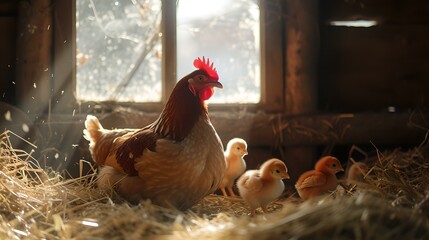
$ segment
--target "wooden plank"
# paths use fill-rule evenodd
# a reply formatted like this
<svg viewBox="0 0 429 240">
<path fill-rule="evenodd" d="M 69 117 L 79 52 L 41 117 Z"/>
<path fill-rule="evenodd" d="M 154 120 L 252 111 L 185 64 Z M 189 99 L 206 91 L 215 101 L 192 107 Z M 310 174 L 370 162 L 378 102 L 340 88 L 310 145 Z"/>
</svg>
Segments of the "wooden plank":
<svg viewBox="0 0 429 240">
<path fill-rule="evenodd" d="M 71 113 L 77 108 L 76 97 L 76 37 L 75 30 L 76 26 L 75 21 L 75 1 L 55 1 L 53 4 L 53 19 L 54 23 L 53 27 L 54 41 L 53 63 L 52 100 L 52 112 L 61 113 Z"/>
<path fill-rule="evenodd" d="M 323 40 L 321 47 L 320 86 L 320 106 L 324 109 L 340 112 L 376 111 L 385 110 L 392 105 L 398 109 L 413 109 L 429 105 L 429 61 L 427 57 L 429 53 L 429 28 L 425 26 L 410 26 L 406 27 L 398 26 L 379 26 L 381 27 L 363 28 L 329 27 L 324 27 L 322 33 Z"/>
<path fill-rule="evenodd" d="M 176 83 L 177 76 L 176 45 L 176 30 L 176 2 L 174 1 L 162 0 L 162 19 L 161 23 L 162 41 L 162 99 L 161 99 L 163 103 L 166 103 Z"/>
<path fill-rule="evenodd" d="M 7 16 L 14 17 L 18 15 L 18 1 L 14 0 L 4 0 L 0 1 L 0 16 Z M 4 36 L 3 34 L 2 36 Z"/>
<path fill-rule="evenodd" d="M 296 115 L 314 113 L 317 109 L 317 102 L 318 98 L 317 93 L 317 70 L 319 46 L 319 17 L 318 15 L 319 5 L 318 1 L 310 0 L 288 0 L 286 6 L 286 13 L 288 17 L 285 26 L 284 30 L 286 34 L 286 54 L 285 69 L 286 73 L 285 84 L 285 113 L 288 115 Z M 301 147 L 297 148 L 286 148 L 283 152 L 283 157 L 291 172 L 298 173 L 297 175 L 291 175 L 291 179 L 295 182 L 301 173 L 312 168 L 314 164 L 315 154 L 315 149 L 310 147 Z M 285 133 L 285 138 L 290 134 Z"/>
<path fill-rule="evenodd" d="M 261 49 L 261 99 L 260 108 L 267 112 L 281 112 L 284 108 L 283 94 L 284 88 L 283 54 L 282 49 L 284 49 L 283 45 L 282 32 L 283 28 L 282 24 L 283 20 L 282 13 L 282 1 L 265 0 L 267 1 L 260 1 L 260 19 L 261 23 L 260 27 Z"/>
<path fill-rule="evenodd" d="M 0 101 L 11 103 L 15 104 L 15 69 L 16 47 L 16 17 L 0 17 L 0 35 L 3 36 L 0 40 L 0 52 L 2 53 L 2 57 L 0 59 L 0 83 L 1 87 L 0 92 Z"/>
<path fill-rule="evenodd" d="M 244 138 L 251 146 L 272 147 L 277 143 L 285 147 L 317 146 L 321 145 L 368 144 L 372 142 L 377 145 L 418 145 L 423 139 L 426 132 L 429 128 L 428 124 L 429 114 L 416 112 L 412 113 L 403 112 L 393 113 L 369 113 L 347 114 L 319 114 L 290 116 L 275 114 L 251 113 L 243 113 L 237 114 L 221 112 L 211 112 L 210 117 L 212 122 L 224 144 L 230 139 L 236 137 Z M 121 128 L 140 128 L 149 124 L 158 118 L 158 114 L 128 111 L 117 111 L 113 113 L 99 115 L 100 121 L 106 129 Z M 62 115 L 53 115 L 52 124 L 77 124 L 75 131 L 82 132 L 85 115 L 77 115 L 73 117 Z"/>
<path fill-rule="evenodd" d="M 429 24 L 429 1 L 413 0 L 379 0 L 375 1 L 371 0 L 349 1 L 345 0 L 331 0 L 329 1 L 321 1 L 321 7 L 320 9 L 322 22 L 326 23 L 330 21 L 347 20 L 357 20 L 361 19 L 366 20 L 377 20 L 381 24 Z"/>
<path fill-rule="evenodd" d="M 318 4 L 313 1 L 306 0 L 302 1 L 298 0 L 289 0 L 287 7 L 287 13 L 289 17 L 284 29 L 286 33 L 286 60 L 285 64 L 286 74 L 285 98 L 286 104 L 285 112 L 288 114 L 297 114 L 310 113 L 316 111 L 317 107 L 317 69 L 319 46 Z"/>
<path fill-rule="evenodd" d="M 52 70 L 51 66 L 52 50 L 52 6 L 51 0 L 36 0 L 29 2 L 23 0 L 19 2 L 19 13 L 17 42 L 16 88 L 19 101 L 18 106 L 25 112 L 37 115 L 36 117 L 48 111 L 50 102 L 50 81 Z"/>
</svg>

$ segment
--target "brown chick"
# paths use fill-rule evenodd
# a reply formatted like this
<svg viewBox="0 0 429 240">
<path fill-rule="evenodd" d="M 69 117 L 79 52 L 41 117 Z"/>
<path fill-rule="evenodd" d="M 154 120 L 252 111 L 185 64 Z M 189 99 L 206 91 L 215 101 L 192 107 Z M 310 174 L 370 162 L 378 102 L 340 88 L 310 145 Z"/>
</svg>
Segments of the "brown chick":
<svg viewBox="0 0 429 240">
<path fill-rule="evenodd" d="M 325 156 L 318 161 L 315 166 L 315 169 L 303 173 L 299 178 L 295 185 L 299 195 L 303 200 L 305 200 L 325 194 L 335 190 L 338 185 L 337 178 L 335 174 L 339 172 L 344 170 L 341 165 L 341 164 L 337 158 L 330 156 Z"/>
<path fill-rule="evenodd" d="M 227 168 L 225 174 L 219 187 L 223 194 L 226 198 L 228 196 L 225 190 L 225 188 L 229 191 L 230 196 L 235 197 L 236 196 L 232 188 L 236 178 L 243 174 L 246 169 L 246 163 L 243 157 L 248 154 L 246 141 L 240 138 L 233 138 L 228 142 L 227 147 L 225 153 L 225 160 Z"/>
<path fill-rule="evenodd" d="M 369 170 L 367 165 L 365 163 L 361 162 L 356 162 L 352 164 L 348 170 L 347 175 L 347 184 L 355 184 L 361 182 L 361 183 L 365 182 L 365 176 Z"/>
<path fill-rule="evenodd" d="M 262 164 L 259 170 L 248 170 L 238 179 L 237 184 L 239 192 L 243 199 L 250 207 L 250 214 L 252 217 L 255 213 L 257 208 L 261 207 L 263 212 L 267 214 L 267 205 L 280 196 L 283 192 L 285 187 L 282 179 L 289 179 L 288 169 L 283 161 L 275 158 L 268 160 Z"/>
</svg>

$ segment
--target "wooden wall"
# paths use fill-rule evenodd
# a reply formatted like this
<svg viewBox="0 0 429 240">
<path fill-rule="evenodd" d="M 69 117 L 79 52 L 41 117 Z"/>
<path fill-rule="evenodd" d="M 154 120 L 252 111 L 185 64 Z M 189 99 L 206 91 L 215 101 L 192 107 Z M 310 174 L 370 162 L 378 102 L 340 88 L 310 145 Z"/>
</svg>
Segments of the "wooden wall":
<svg viewBox="0 0 429 240">
<path fill-rule="evenodd" d="M 12 103 L 15 98 L 15 71 L 16 37 L 16 29 L 18 13 L 17 9 L 18 1 L 14 0 L 2 0 L 0 3 L 0 61 L 0 101 Z"/>
<path fill-rule="evenodd" d="M 212 120 L 219 134 L 225 139 L 240 136 L 248 139 L 251 147 L 248 167 L 253 168 L 270 156 L 283 157 L 284 153 L 296 149 L 299 155 L 317 148 L 317 157 L 329 150 L 339 154 L 335 147 L 346 154 L 352 144 L 366 145 L 373 149 L 372 142 L 378 147 L 398 145 L 408 146 L 417 145 L 423 140 L 428 123 L 429 87 L 429 2 L 414 0 L 377 0 L 341 0 L 321 1 L 317 4 L 311 0 L 279 0 L 275 7 L 282 7 L 280 15 L 284 23 L 282 35 L 283 48 L 284 68 L 283 86 L 279 86 L 279 91 L 283 91 L 286 111 L 274 114 L 247 112 L 235 114 L 215 113 Z M 55 168 L 68 168 L 71 172 L 76 171 L 79 159 L 90 159 L 86 142 L 82 137 L 83 120 L 87 111 L 83 110 L 78 114 L 71 115 L 71 111 L 65 111 L 57 115 L 41 114 L 36 123 L 30 126 L 29 139 L 34 141 L 39 148 L 40 158 Z M 16 53 L 32 48 L 19 39 L 18 25 L 27 30 L 18 17 L 19 13 L 28 14 L 23 7 L 35 2 L 28 0 L 1 0 L 0 6 L 0 101 L 19 106 L 18 102 L 29 94 L 15 86 L 16 76 L 23 76 L 17 70 L 21 65 Z M 54 33 L 53 51 L 69 57 L 53 59 L 52 71 L 54 92 L 71 84 L 72 71 L 69 67 L 74 58 L 70 40 L 72 33 L 66 31 L 74 21 L 54 8 L 70 2 L 62 0 L 38 0 L 47 4 L 46 11 L 53 11 L 53 22 L 61 30 Z M 94 112 L 102 117 L 102 123 L 108 127 L 142 127 L 129 123 L 133 119 L 143 120 L 139 111 L 135 119 L 128 109 L 116 113 Z M 356 28 L 332 26 L 328 22 L 336 20 L 359 20 L 377 20 L 379 25 L 369 28 Z M 27 117 L 27 111 L 14 110 L 14 116 L 21 116 L 22 122 L 6 122 L 19 131 L 23 123 L 32 124 L 34 119 Z M 72 97 L 60 95 L 47 100 L 55 102 L 69 101 Z M 408 110 L 419 109 L 426 110 L 426 115 L 410 115 Z M 308 160 L 298 161 L 296 165 L 302 166 L 316 160 L 312 153 Z M 58 19 L 66 16 L 70 21 L 59 27 Z M 388 106 L 395 106 L 397 113 L 386 113 Z M 157 116 L 145 116 L 148 123 Z M 301 7 L 306 15 L 292 9 Z M 8 110 L 0 107 L 0 117 Z M 0 126 L 5 128 L 5 120 L 0 118 Z M 61 161 L 53 157 L 59 151 Z M 116 114 L 127 121 L 117 120 Z M 421 127 L 409 124 L 410 119 L 415 124 Z M 301 105 L 294 103 L 300 98 Z M 38 84 L 37 92 L 43 88 Z M 26 79 L 31 83 L 35 79 Z"/>
<path fill-rule="evenodd" d="M 390 105 L 399 110 L 427 108 L 429 105 L 429 2 L 416 0 L 380 0 L 376 1 L 364 0 L 347 1 L 343 0 L 324 1 L 320 8 L 321 22 L 320 77 L 319 81 L 320 91 L 320 100 L 319 105 L 321 109 L 336 112 L 386 111 Z M 377 26 L 366 28 L 330 26 L 329 22 L 341 20 L 377 20 Z"/>
</svg>

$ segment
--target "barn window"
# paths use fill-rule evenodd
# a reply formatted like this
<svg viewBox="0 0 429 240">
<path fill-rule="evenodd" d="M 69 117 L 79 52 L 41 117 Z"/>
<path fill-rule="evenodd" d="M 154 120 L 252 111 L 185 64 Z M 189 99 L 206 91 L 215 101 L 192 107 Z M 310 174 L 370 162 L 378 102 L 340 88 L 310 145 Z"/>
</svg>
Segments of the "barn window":
<svg viewBox="0 0 429 240">
<path fill-rule="evenodd" d="M 211 101 L 215 103 L 259 103 L 261 98 L 260 9 L 257 1 L 213 0 L 208 1 L 190 0 L 180 0 L 175 7 L 175 1 L 163 1 L 164 7 L 176 9 L 176 19 L 166 15 L 163 20 L 162 3 L 158 0 L 131 0 L 127 1 L 109 0 L 76 0 L 76 45 L 77 49 L 76 62 L 77 67 L 76 86 L 77 100 L 82 101 L 154 102 L 159 102 L 166 98 L 170 89 L 163 89 L 173 85 L 168 78 L 173 76 L 176 81 L 193 70 L 192 62 L 195 57 L 204 55 L 211 58 L 218 70 L 225 88 L 215 94 Z M 164 48 L 162 44 L 176 45 L 176 61 L 162 61 L 162 54 L 174 57 L 168 47 Z M 165 32 L 172 28 L 162 28 L 160 23 L 173 24 L 175 19 L 176 43 L 173 32 Z M 174 75 L 165 75 L 164 85 L 162 79 L 164 69 L 175 72 L 175 67 L 178 73 Z"/>
</svg>

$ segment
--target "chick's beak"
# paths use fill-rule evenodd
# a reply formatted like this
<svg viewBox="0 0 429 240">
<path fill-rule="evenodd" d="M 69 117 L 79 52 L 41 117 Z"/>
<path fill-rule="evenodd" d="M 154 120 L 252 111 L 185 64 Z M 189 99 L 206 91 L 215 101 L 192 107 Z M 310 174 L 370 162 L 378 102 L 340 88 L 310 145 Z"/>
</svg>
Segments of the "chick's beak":
<svg viewBox="0 0 429 240">
<path fill-rule="evenodd" d="M 283 174 L 282 174 L 281 178 L 282 176 L 282 179 L 290 179 L 290 177 L 288 173 L 287 172 Z"/>
<path fill-rule="evenodd" d="M 336 172 L 338 173 L 339 172 L 344 172 L 344 171 L 343 167 L 339 167 Z"/>
</svg>

